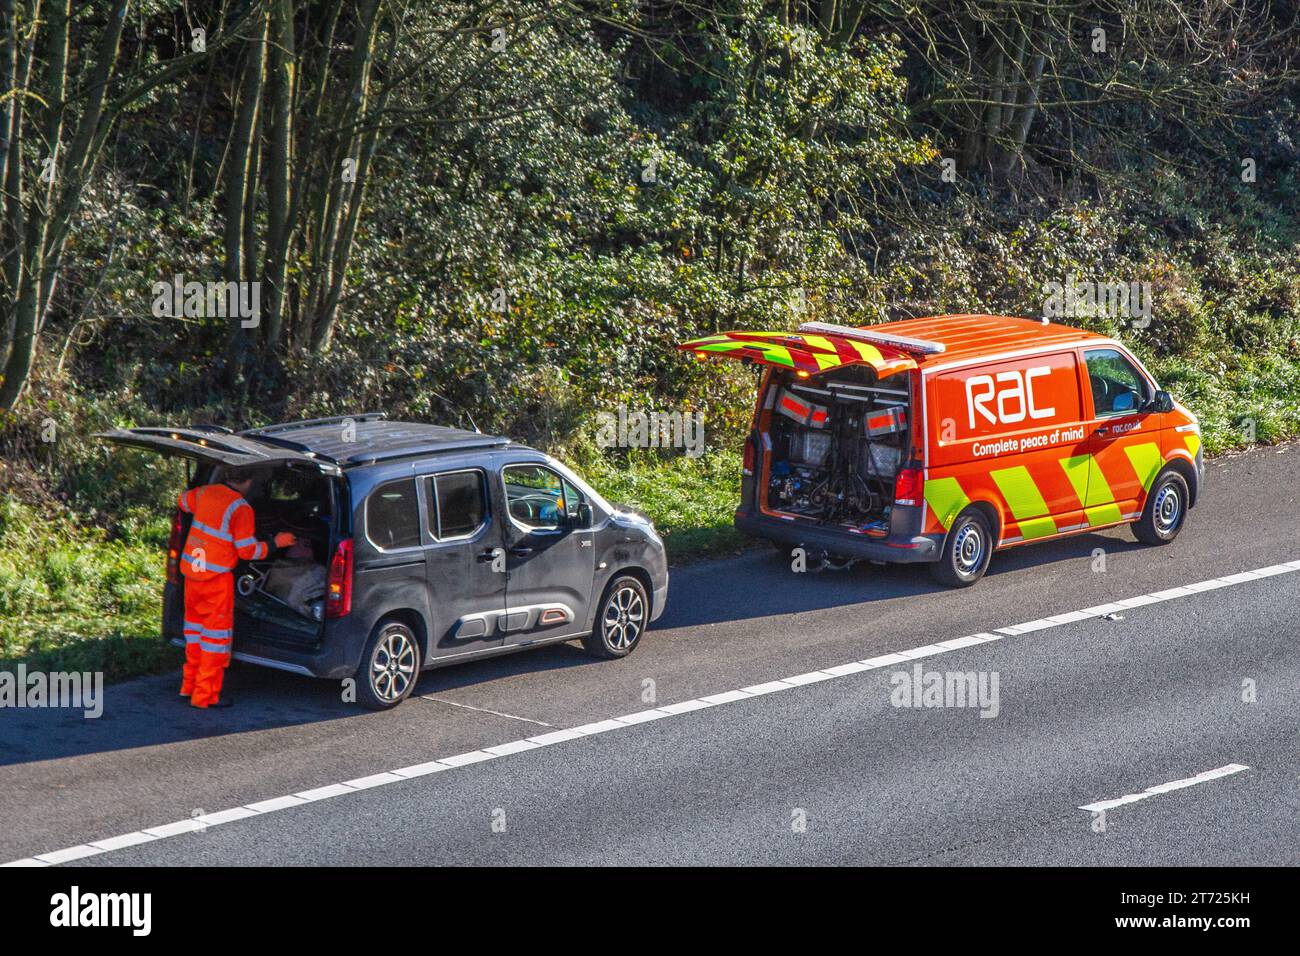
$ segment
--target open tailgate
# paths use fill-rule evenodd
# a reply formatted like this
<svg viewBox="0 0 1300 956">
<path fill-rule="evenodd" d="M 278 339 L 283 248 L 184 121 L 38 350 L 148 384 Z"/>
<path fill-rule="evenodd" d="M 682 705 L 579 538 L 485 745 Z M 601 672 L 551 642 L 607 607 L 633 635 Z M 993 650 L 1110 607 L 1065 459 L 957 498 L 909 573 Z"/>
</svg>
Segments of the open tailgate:
<svg viewBox="0 0 1300 956">
<path fill-rule="evenodd" d="M 179 456 L 211 464 L 219 464 L 231 467 L 241 467 L 295 462 L 320 465 L 324 464 L 308 453 L 286 448 L 220 430 L 208 430 L 200 428 L 130 428 L 98 433 L 95 437 L 116 444 L 148 450 L 167 456 Z"/>
<path fill-rule="evenodd" d="M 677 347 L 701 357 L 713 356 L 760 363 L 811 374 L 853 365 L 869 365 L 880 379 L 918 366 L 908 349 L 883 342 L 864 340 L 868 330 L 844 330 L 845 334 L 812 331 L 802 326 L 799 332 L 761 331 L 736 331 L 717 334 L 683 343 Z"/>
</svg>

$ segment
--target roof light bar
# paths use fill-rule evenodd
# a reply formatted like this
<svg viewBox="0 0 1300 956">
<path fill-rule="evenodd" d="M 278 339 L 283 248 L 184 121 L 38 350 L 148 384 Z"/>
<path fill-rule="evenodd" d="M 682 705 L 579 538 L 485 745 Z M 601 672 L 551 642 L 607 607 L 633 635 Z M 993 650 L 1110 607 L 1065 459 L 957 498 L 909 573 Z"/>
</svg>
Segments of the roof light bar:
<svg viewBox="0 0 1300 956">
<path fill-rule="evenodd" d="M 802 332 L 836 335 L 847 338 L 851 338 L 889 346 L 908 352 L 923 354 L 938 354 L 945 351 L 945 344 L 925 340 L 910 338 L 833 324 L 813 321 L 802 323 L 797 331 Z"/>
</svg>

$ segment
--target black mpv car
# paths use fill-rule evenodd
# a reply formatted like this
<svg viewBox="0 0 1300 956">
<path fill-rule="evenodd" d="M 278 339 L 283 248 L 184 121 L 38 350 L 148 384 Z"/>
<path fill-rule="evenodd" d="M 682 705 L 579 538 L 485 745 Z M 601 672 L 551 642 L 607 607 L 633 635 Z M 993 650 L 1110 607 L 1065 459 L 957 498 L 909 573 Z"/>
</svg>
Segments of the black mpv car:
<svg viewBox="0 0 1300 956">
<path fill-rule="evenodd" d="M 189 487 L 221 480 L 223 468 L 251 469 L 257 478 L 248 499 L 253 506 L 260 540 L 291 530 L 301 542 L 293 551 L 237 566 L 234 658 L 319 678 L 356 678 L 356 700 L 371 708 L 392 708 L 411 693 L 422 669 L 579 638 L 597 657 L 618 658 L 634 650 L 648 625 L 662 614 L 669 577 L 662 541 L 647 518 L 610 504 L 565 466 L 537 450 L 500 438 L 448 427 L 386 421 L 381 413 L 280 424 L 236 433 L 216 426 L 122 429 L 102 434 L 106 440 L 192 460 Z M 190 518 L 178 510 L 172 526 L 162 628 L 164 638 L 182 646 L 183 586 L 177 563 Z"/>
</svg>

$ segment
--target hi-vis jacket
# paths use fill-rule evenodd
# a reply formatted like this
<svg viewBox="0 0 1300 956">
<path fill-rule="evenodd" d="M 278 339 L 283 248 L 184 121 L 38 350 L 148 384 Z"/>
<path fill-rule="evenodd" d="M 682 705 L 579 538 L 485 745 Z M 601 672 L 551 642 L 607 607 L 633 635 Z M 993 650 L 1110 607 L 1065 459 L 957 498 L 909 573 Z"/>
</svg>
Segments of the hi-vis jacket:
<svg viewBox="0 0 1300 956">
<path fill-rule="evenodd" d="M 195 580 L 208 580 L 220 574 L 233 572 L 238 560 L 256 560 L 266 557 L 269 549 L 267 543 L 256 540 L 253 508 L 237 492 L 225 485 L 213 484 L 191 489 L 179 495 L 178 505 L 181 510 L 194 516 L 180 559 L 182 575 Z"/>
</svg>

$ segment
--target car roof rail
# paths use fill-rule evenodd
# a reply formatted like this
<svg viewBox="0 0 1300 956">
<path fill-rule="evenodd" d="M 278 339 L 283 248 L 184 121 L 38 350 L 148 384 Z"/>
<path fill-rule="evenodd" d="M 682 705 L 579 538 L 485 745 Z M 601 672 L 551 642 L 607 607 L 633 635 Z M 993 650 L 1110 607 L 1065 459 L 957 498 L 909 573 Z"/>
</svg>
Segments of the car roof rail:
<svg viewBox="0 0 1300 956">
<path fill-rule="evenodd" d="M 829 323 L 812 321 L 803 323 L 799 327 L 798 331 L 833 335 L 889 346 L 906 352 L 921 354 L 942 354 L 946 349 L 944 344 L 927 340 L 912 338 L 873 331 L 868 328 L 855 328 Z"/>
<path fill-rule="evenodd" d="M 345 422 L 362 422 L 382 420 L 386 419 L 386 412 L 369 412 L 367 413 L 335 416 L 271 425 L 260 428 L 250 429 L 243 433 L 251 435 L 271 435 L 303 428 L 334 424 L 341 424 Z"/>
<path fill-rule="evenodd" d="M 225 426 L 207 423 L 201 423 L 188 426 L 189 430 L 230 435 L 234 434 L 233 430 Z"/>
<path fill-rule="evenodd" d="M 359 453 L 339 462 L 340 466 L 347 467 L 418 457 L 452 451 L 501 447 L 511 444 L 511 439 L 501 436 L 493 436 L 476 433 L 465 433 L 467 437 L 458 439 L 447 439 L 386 450 Z"/>
</svg>

